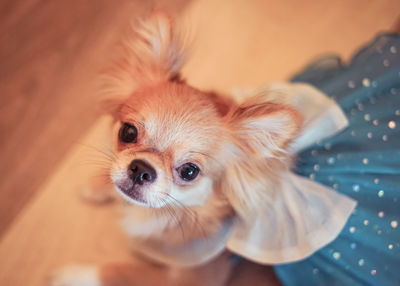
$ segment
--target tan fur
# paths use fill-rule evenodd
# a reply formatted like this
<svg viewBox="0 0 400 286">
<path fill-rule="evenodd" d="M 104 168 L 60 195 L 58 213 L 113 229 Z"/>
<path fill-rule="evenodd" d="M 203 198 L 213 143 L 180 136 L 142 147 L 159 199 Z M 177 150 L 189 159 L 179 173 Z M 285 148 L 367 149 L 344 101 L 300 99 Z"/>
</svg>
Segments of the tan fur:
<svg viewBox="0 0 400 286">
<path fill-rule="evenodd" d="M 133 22 L 125 37 L 118 48 L 113 64 L 102 73 L 103 80 L 100 89 L 104 109 L 113 112 L 115 107 L 119 104 L 121 99 L 130 95 L 134 88 L 144 85 L 152 85 L 158 82 L 164 82 L 170 80 L 180 81 L 179 72 L 184 62 L 185 56 L 185 37 L 175 29 L 172 19 L 166 14 L 161 11 L 156 11 L 147 21 Z"/>
</svg>

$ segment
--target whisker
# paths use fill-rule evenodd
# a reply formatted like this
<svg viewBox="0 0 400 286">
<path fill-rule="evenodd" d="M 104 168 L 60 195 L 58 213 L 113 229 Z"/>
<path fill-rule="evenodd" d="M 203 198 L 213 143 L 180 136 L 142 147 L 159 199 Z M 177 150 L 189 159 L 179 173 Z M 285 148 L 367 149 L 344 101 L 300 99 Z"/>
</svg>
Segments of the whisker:
<svg viewBox="0 0 400 286">
<path fill-rule="evenodd" d="M 200 222 L 199 222 L 197 213 L 193 210 L 186 206 L 178 200 L 171 195 L 167 193 L 164 192 L 163 195 L 171 199 L 173 201 L 169 202 L 174 206 L 180 209 L 184 212 L 184 216 L 182 217 L 189 217 L 193 224 L 192 223 L 192 227 L 199 230 L 205 238 L 205 236 L 206 232 Z"/>
<path fill-rule="evenodd" d="M 101 166 L 105 167 L 109 169 L 111 166 L 111 164 L 112 163 L 99 160 L 86 160 L 76 164 L 79 166 L 86 166 L 90 165 L 97 166 Z"/>
<path fill-rule="evenodd" d="M 159 199 L 166 205 L 162 208 L 162 210 L 167 212 L 168 216 L 174 221 L 174 225 L 179 227 L 182 237 L 185 238 L 185 232 L 180 219 L 177 214 L 175 209 L 171 207 L 165 199 L 160 197 Z"/>
<path fill-rule="evenodd" d="M 103 146 L 103 148 L 107 149 L 107 152 L 101 149 L 100 148 L 93 145 L 89 145 L 85 143 L 76 143 L 79 145 L 89 149 L 103 155 L 107 158 L 111 160 L 113 160 L 116 158 L 116 154 L 108 147 Z"/>
</svg>

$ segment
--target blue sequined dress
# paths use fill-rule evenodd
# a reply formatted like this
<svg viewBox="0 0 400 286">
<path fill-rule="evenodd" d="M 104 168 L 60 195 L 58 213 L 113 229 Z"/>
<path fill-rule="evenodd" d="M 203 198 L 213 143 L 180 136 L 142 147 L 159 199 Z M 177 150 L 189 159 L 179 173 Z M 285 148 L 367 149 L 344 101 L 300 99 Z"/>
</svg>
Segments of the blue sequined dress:
<svg viewBox="0 0 400 286">
<path fill-rule="evenodd" d="M 300 285 L 304 286 L 319 285 L 400 285 L 400 35 L 386 34 L 379 36 L 372 42 L 355 55 L 349 65 L 343 66 L 338 57 L 329 57 L 315 62 L 293 78 L 294 82 L 306 82 L 315 86 L 337 101 L 349 119 L 349 127 L 342 132 L 301 152 L 295 172 L 329 186 L 342 193 L 357 200 L 358 205 L 339 236 L 331 243 L 303 261 L 276 266 L 275 270 L 282 283 L 289 286 Z"/>
</svg>

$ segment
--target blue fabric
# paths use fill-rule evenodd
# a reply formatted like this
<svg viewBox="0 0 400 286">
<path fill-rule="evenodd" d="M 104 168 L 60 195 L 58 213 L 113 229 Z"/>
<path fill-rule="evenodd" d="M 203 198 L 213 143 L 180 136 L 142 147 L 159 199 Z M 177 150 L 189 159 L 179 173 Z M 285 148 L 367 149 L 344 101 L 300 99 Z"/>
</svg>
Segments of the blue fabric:
<svg viewBox="0 0 400 286">
<path fill-rule="evenodd" d="M 309 82 L 336 100 L 348 117 L 350 124 L 346 130 L 300 153 L 296 172 L 333 188 L 337 191 L 357 200 L 358 205 L 340 234 L 334 241 L 308 258 L 300 262 L 276 266 L 275 270 L 282 283 L 289 286 L 300 285 L 380 285 L 400 285 L 400 35 L 381 35 L 355 55 L 348 66 L 343 66 L 338 57 L 329 57 L 313 63 L 302 72 L 294 77 L 292 81 Z"/>
</svg>

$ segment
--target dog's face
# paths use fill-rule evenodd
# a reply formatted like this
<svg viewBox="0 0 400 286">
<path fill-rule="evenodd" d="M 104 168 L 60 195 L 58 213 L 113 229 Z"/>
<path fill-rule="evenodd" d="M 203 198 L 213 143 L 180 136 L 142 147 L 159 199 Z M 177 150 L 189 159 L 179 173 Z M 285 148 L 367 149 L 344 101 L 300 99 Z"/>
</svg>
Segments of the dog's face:
<svg viewBox="0 0 400 286">
<path fill-rule="evenodd" d="M 157 15 L 142 25 L 134 40 L 129 39 L 122 54 L 122 58 L 110 72 L 111 84 L 108 95 L 125 96 L 118 100 L 117 108 L 112 112 L 116 122 L 113 135 L 114 143 L 114 157 L 110 172 L 110 176 L 117 190 L 124 198 L 133 203 L 148 207 L 159 208 L 166 206 L 202 206 L 218 190 L 233 207 L 240 210 L 244 204 L 247 209 L 262 204 L 262 200 L 266 197 L 265 186 L 278 170 L 267 162 L 275 162 L 301 125 L 301 116 L 292 108 L 268 102 L 261 98 L 253 98 L 239 105 L 217 94 L 204 93 L 189 86 L 180 80 L 179 72 L 183 62 L 178 36 L 172 28 L 170 19 L 162 15 Z"/>
<path fill-rule="evenodd" d="M 227 134 L 223 124 L 222 114 L 218 112 L 212 99 L 205 94 L 186 85 L 172 82 L 168 82 L 136 90 L 127 100 L 120 105 L 117 115 L 113 138 L 115 156 L 111 170 L 111 178 L 120 194 L 129 201 L 140 205 L 158 208 L 169 204 L 197 205 L 201 205 L 208 197 L 213 188 L 213 183 L 221 177 L 224 171 L 223 165 Z"/>
</svg>

